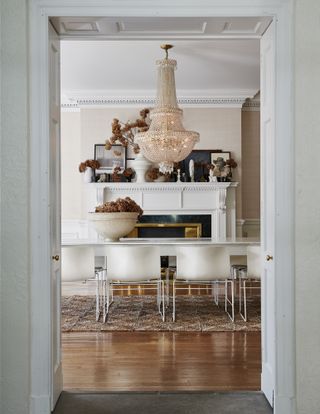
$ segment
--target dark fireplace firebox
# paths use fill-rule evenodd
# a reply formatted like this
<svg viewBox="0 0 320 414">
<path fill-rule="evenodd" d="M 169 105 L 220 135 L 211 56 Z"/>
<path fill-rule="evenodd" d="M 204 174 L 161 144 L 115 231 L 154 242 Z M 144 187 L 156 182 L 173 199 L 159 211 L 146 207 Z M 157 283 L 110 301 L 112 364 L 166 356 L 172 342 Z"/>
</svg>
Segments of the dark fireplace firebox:
<svg viewBox="0 0 320 414">
<path fill-rule="evenodd" d="M 127 237 L 142 238 L 190 238 L 211 237 L 211 215 L 143 215 L 133 230 Z"/>
</svg>

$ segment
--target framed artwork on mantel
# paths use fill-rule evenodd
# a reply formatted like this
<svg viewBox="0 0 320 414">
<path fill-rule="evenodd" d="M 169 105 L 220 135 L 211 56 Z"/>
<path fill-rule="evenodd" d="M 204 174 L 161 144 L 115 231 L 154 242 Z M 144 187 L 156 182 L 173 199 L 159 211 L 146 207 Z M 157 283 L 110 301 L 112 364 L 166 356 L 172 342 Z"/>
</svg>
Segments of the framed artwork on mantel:
<svg viewBox="0 0 320 414">
<path fill-rule="evenodd" d="M 101 173 L 110 174 L 114 168 L 119 166 L 122 171 L 126 168 L 126 148 L 121 145 L 116 144 L 112 146 L 110 150 L 106 150 L 104 144 L 94 144 L 94 159 L 100 162 L 101 167 L 97 171 L 96 169 L 96 174 L 103 174 Z"/>
<path fill-rule="evenodd" d="M 213 150 L 204 150 L 200 149 L 198 150 L 194 150 L 190 153 L 186 159 L 180 162 L 181 174 L 185 174 L 186 181 L 190 181 L 191 179 L 189 172 L 189 163 L 192 158 L 194 162 L 194 178 L 195 182 L 208 181 L 209 172 L 208 165 L 212 164 L 213 160 L 220 156 L 224 158 L 225 160 L 230 158 L 230 152 L 215 149 Z"/>
</svg>

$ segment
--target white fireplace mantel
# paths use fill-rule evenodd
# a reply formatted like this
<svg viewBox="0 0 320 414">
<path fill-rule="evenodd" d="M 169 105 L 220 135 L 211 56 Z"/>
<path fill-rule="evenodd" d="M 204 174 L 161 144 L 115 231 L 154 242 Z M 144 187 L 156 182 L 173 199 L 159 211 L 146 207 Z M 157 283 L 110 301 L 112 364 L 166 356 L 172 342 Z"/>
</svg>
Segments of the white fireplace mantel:
<svg viewBox="0 0 320 414">
<path fill-rule="evenodd" d="M 211 214 L 212 237 L 219 239 L 227 237 L 236 238 L 236 199 L 235 192 L 238 182 L 192 183 L 147 183 L 91 183 L 85 185 L 85 198 L 87 203 L 86 207 L 87 211 L 93 211 L 96 206 L 105 202 L 128 196 L 135 200 L 142 208 L 145 215 L 164 214 L 176 215 L 179 214 Z"/>
</svg>

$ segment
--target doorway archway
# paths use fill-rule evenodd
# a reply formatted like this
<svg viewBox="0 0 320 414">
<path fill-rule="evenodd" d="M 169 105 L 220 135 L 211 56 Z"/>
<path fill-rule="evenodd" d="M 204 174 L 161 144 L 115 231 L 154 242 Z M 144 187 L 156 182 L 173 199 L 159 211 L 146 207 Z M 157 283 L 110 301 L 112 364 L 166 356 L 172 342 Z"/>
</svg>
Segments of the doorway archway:
<svg viewBox="0 0 320 414">
<path fill-rule="evenodd" d="M 32 255 L 33 259 L 32 276 L 32 317 L 31 360 L 33 413 L 50 411 L 52 339 L 51 326 L 51 296 L 52 290 L 50 278 L 44 278 L 42 274 L 49 274 L 51 266 L 51 254 L 49 238 L 49 197 L 50 183 L 48 179 L 50 160 L 49 132 L 48 43 L 48 20 L 50 16 L 85 16 L 89 14 L 93 16 L 180 16 L 185 17 L 198 15 L 221 16 L 250 16 L 265 15 L 274 16 L 277 26 L 275 41 L 276 69 L 275 114 L 275 151 L 277 155 L 275 170 L 275 196 L 276 202 L 275 237 L 277 241 L 274 254 L 276 274 L 274 292 L 276 314 L 275 327 L 275 388 L 274 401 L 275 413 L 290 414 L 294 403 L 294 337 L 293 236 L 292 232 L 293 226 L 293 155 L 291 120 L 292 116 L 291 99 L 291 69 L 292 49 L 290 4 L 279 1 L 276 7 L 270 8 L 267 0 L 257 7 L 254 0 L 244 6 L 235 0 L 229 2 L 227 7 L 218 1 L 205 1 L 197 5 L 196 9 L 187 1 L 174 5 L 160 3 L 147 6 L 142 2 L 136 0 L 134 8 L 125 1 L 114 7 L 112 1 L 97 1 L 93 6 L 91 1 L 83 1 L 76 7 L 72 1 L 67 0 L 61 1 L 48 0 L 32 2 L 30 31 L 31 39 L 31 53 L 30 72 L 32 89 L 31 112 L 31 142 L 32 146 L 31 163 L 33 167 L 31 172 L 32 192 L 31 204 L 32 220 Z"/>
</svg>

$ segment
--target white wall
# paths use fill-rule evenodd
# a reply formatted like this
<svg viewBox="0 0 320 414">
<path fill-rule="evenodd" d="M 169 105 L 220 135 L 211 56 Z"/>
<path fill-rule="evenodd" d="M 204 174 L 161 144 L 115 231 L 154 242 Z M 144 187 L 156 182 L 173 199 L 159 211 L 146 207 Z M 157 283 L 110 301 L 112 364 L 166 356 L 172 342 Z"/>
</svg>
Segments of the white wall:
<svg viewBox="0 0 320 414">
<path fill-rule="evenodd" d="M 242 151 L 242 215 L 244 219 L 260 219 L 260 111 L 246 110 L 242 110 L 242 135 L 241 139 Z"/>
<path fill-rule="evenodd" d="M 239 165 L 234 171 L 233 176 L 233 180 L 240 183 L 236 191 L 237 214 L 237 218 L 242 218 L 241 182 L 241 108 L 186 108 L 184 111 L 184 124 L 185 128 L 200 132 L 200 141 L 195 148 L 202 149 L 220 149 L 230 151 L 232 156 Z"/>
<path fill-rule="evenodd" d="M 63 193 L 64 197 L 62 215 L 62 219 L 81 218 L 86 218 L 85 201 L 82 201 L 82 211 L 81 216 L 77 206 L 73 211 L 74 202 L 84 196 L 79 178 L 80 174 L 76 171 L 79 162 L 93 157 L 94 144 L 103 144 L 107 138 L 111 136 L 111 124 L 114 117 L 122 121 L 134 120 L 139 117 L 139 108 L 124 108 L 120 107 L 110 108 L 96 108 L 81 108 L 80 115 L 72 112 L 63 112 L 62 121 L 62 159 L 68 161 L 68 168 L 63 167 L 62 173 Z M 186 108 L 184 112 L 184 124 L 186 128 L 200 132 L 200 141 L 195 148 L 202 149 L 217 149 L 230 150 L 238 163 L 238 167 L 234 174 L 234 180 L 241 180 L 241 109 L 229 108 L 231 109 L 213 108 L 209 109 L 203 108 Z M 241 217 L 241 188 L 237 193 L 238 217 Z M 78 144 L 78 133 L 82 138 Z M 77 145 L 72 152 L 71 141 L 72 145 Z"/>
<path fill-rule="evenodd" d="M 82 159 L 80 112 L 80 111 L 66 112 L 62 111 L 61 116 L 61 198 L 62 210 L 61 214 L 64 219 L 79 219 L 81 216 L 82 190 L 82 178 L 79 172 L 78 167 Z"/>
<path fill-rule="evenodd" d="M 1 94 L 1 158 L 0 162 L 1 170 L 1 261 L 0 266 L 1 290 L 1 306 L 0 310 L 1 328 L 1 373 L 0 384 L 1 388 L 0 405 L 0 414 L 27 414 L 29 401 L 30 348 L 29 343 L 30 335 L 29 314 L 30 298 L 29 285 L 30 271 L 29 194 L 30 190 L 29 173 L 29 155 L 28 90 L 27 47 L 27 0 L 1 0 Z"/>
<path fill-rule="evenodd" d="M 320 409 L 320 395 L 319 391 L 320 377 L 320 331 L 319 327 L 320 313 L 320 304 L 319 300 L 320 284 L 320 194 L 319 186 L 320 178 L 319 160 L 320 148 L 320 113 L 319 108 L 320 80 L 320 4 L 319 0 L 296 0 L 296 21 L 295 34 L 296 38 L 295 53 L 295 129 L 296 163 L 296 297 L 297 377 L 298 414 L 305 414 L 318 413 Z M 310 174 L 307 167 L 311 169 Z"/>
</svg>

